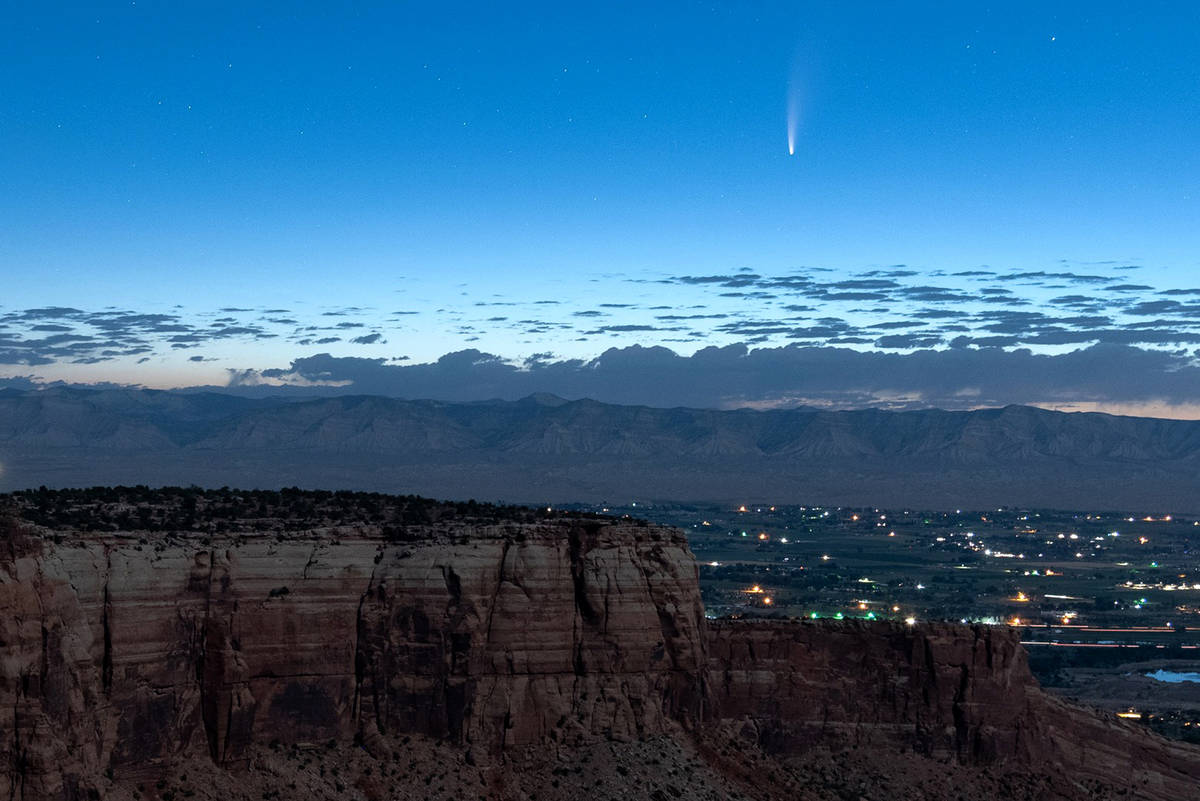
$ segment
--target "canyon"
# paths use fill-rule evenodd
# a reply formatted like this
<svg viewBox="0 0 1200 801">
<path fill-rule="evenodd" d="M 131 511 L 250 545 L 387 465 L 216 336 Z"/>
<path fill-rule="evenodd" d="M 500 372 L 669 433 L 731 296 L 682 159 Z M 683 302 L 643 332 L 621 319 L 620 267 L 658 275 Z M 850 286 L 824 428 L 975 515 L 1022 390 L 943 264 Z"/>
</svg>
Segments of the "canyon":
<svg viewBox="0 0 1200 801">
<path fill-rule="evenodd" d="M 706 792 L 716 797 L 984 798 L 997 791 L 1028 799 L 1187 798 L 1200 780 L 1200 749 L 1160 739 L 1136 726 L 1049 697 L 1033 681 L 1015 633 L 1003 627 L 901 622 L 707 620 L 701 603 L 695 563 L 682 532 L 633 520 L 348 494 L 272 496 L 270 505 L 236 493 L 143 491 L 138 498 L 118 492 L 5 496 L 0 547 L 0 798 L 20 799 L 280 797 L 313 798 L 416 798 L 447 782 L 446 765 L 471 778 L 447 796 L 570 798 L 582 785 L 639 781 L 644 798 Z M 399 766 L 429 766 L 426 785 L 398 777 Z M 309 506 L 302 515 L 280 511 L 300 501 Z M 949 776 L 954 787 L 930 795 Z"/>
</svg>

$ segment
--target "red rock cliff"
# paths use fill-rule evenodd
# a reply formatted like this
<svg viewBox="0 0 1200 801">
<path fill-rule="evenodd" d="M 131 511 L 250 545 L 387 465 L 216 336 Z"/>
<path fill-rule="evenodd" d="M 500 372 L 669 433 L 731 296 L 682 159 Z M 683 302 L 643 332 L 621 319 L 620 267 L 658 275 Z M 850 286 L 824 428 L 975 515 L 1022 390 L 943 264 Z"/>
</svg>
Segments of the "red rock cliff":
<svg viewBox="0 0 1200 801">
<path fill-rule="evenodd" d="M 710 624 L 708 681 L 712 719 L 741 721 L 741 732 L 772 754 L 795 755 L 810 747 L 877 747 L 880 753 L 910 752 L 969 765 L 1019 767 L 1027 771 L 1059 777 L 1062 797 L 1090 797 L 1082 788 L 1104 785 L 1143 799 L 1196 798 L 1200 793 L 1200 748 L 1166 741 L 1133 724 L 1070 705 L 1045 694 L 1031 675 L 1016 630 L 1005 627 L 932 623 L 910 626 L 901 623 L 841 621 L 771 623 L 730 621 Z"/>
<path fill-rule="evenodd" d="M 186 535 L 12 531 L 0 538 L 0 797 L 28 801 L 84 798 L 101 786 L 135 786 L 174 762 L 240 769 L 268 744 L 359 740 L 371 753 L 387 753 L 395 735 L 418 734 L 459 743 L 477 763 L 497 762 L 522 746 L 573 745 L 691 731 L 723 776 L 749 765 L 704 744 L 709 732 L 734 732 L 783 764 L 817 751 L 867 745 L 897 760 L 888 771 L 949 763 L 1054 777 L 1055 794 L 1029 798 L 1192 798 L 1200 778 L 1200 752 L 1048 697 L 1035 684 L 1014 633 L 1004 628 L 843 622 L 704 622 L 694 561 L 680 531 L 625 522 L 545 517 L 538 521 L 432 523 L 389 532 L 368 524 L 279 534 Z M 762 776 L 746 776 L 745 791 L 756 798 L 776 794 Z M 1102 784 L 1116 795 L 1094 795 Z"/>
<path fill-rule="evenodd" d="M 314 532 L 307 536 L 169 537 L 150 545 L 134 536 L 16 538 L 0 561 L 0 798 L 76 798 L 101 771 L 153 773 L 155 765 L 177 757 L 204 757 L 236 767 L 253 744 L 362 737 L 368 747 L 380 734 L 413 732 L 451 738 L 487 756 L 507 746 L 595 738 L 629 739 L 664 731 L 699 714 L 705 643 L 696 569 L 681 532 L 657 527 L 565 520 L 465 528 L 452 525 L 407 532 L 405 542 L 391 542 L 368 529 Z"/>
</svg>

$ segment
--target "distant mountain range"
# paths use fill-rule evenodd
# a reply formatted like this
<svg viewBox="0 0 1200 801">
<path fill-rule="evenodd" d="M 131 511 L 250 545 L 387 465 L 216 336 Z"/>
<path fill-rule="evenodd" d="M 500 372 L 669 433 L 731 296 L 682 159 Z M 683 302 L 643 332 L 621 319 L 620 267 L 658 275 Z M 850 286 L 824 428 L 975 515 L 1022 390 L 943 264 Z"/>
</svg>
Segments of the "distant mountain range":
<svg viewBox="0 0 1200 801">
<path fill-rule="evenodd" d="M 940 508 L 1010 505 L 1089 509 L 1200 511 L 1200 422 L 1056 412 L 1018 406 L 970 411 L 919 411 L 717 410 L 623 406 L 537 394 L 519 401 L 452 403 L 357 395 L 303 400 L 135 390 L 0 391 L 0 491 L 27 487 L 111 484 L 356 488 L 457 498 L 534 502 L 659 500 L 877 505 Z"/>
</svg>

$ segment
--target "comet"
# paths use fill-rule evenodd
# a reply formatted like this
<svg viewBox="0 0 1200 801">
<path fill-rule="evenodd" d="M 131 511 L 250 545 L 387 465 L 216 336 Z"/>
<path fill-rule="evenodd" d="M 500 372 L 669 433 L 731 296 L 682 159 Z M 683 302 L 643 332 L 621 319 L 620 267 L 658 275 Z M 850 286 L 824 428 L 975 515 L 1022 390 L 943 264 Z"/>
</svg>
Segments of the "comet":
<svg viewBox="0 0 1200 801">
<path fill-rule="evenodd" d="M 796 91 L 790 86 L 787 101 L 787 138 L 788 152 L 790 156 L 795 155 L 795 147 L 800 115 L 800 106 Z"/>
<path fill-rule="evenodd" d="M 786 122 L 788 155 L 795 156 L 799 135 L 804 94 L 803 88 L 809 83 L 806 77 L 811 71 L 807 56 L 808 48 L 802 44 L 798 44 L 792 58 L 787 78 L 786 95 Z"/>
</svg>

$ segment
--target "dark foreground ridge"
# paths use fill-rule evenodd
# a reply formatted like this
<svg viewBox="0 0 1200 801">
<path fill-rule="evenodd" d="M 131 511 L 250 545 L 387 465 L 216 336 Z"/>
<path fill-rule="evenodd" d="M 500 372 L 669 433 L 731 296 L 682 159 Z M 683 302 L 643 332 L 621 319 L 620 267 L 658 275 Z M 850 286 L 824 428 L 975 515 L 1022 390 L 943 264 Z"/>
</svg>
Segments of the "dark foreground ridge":
<svg viewBox="0 0 1200 801">
<path fill-rule="evenodd" d="M 680 531 L 633 521 L 359 494 L 154 491 L 135 489 L 5 495 L 0 558 L 0 797 L 12 799 L 255 799 L 522 798 L 985 799 L 1174 799 L 1190 797 L 1200 779 L 1200 749 L 1163 740 L 1138 727 L 1051 699 L 1035 684 L 1014 632 L 1002 627 L 852 622 L 714 622 L 705 620 L 692 556 Z M 196 500 L 191 528 L 171 527 L 187 497 Z M 286 506 L 302 510 L 301 525 L 277 525 Z M 104 524 L 88 532 L 79 524 L 89 513 Z M 147 527 L 120 527 L 124 512 Z"/>
<path fill-rule="evenodd" d="M 505 499 L 538 502 L 654 500 L 842 504 L 941 508 L 1014 506 L 1103 510 L 1128 508 L 1200 513 L 1195 486 L 1200 464 L 1200 422 L 1063 413 L 1018 406 L 965 412 L 860 410 L 856 411 L 660 409 L 537 396 L 514 402 L 451 403 L 366 396 L 253 400 L 218 394 L 179 394 L 153 391 L 52 389 L 0 392 L 0 490 L 113 483 L 230 485 L 276 489 L 290 485 L 364 489 L 455 498 Z"/>
</svg>

